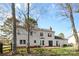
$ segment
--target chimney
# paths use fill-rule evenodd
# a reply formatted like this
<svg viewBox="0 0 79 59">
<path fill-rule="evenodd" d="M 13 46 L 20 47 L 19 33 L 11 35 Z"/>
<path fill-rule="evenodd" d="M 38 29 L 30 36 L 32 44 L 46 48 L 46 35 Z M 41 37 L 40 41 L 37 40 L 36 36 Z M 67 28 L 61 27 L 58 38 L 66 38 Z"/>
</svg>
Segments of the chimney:
<svg viewBox="0 0 79 59">
<path fill-rule="evenodd" d="M 50 30 L 52 30 L 52 27 L 50 25 Z"/>
</svg>

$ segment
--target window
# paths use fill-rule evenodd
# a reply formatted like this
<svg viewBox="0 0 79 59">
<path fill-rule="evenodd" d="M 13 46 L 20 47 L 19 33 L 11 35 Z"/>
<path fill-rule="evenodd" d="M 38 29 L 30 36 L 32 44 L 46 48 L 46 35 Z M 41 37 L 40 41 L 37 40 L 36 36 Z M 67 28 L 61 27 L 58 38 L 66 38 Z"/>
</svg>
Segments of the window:
<svg viewBox="0 0 79 59">
<path fill-rule="evenodd" d="M 40 45 L 43 46 L 44 44 L 44 40 L 40 40 Z"/>
<path fill-rule="evenodd" d="M 20 44 L 22 44 L 22 40 L 20 40 Z"/>
<path fill-rule="evenodd" d="M 58 46 L 58 41 L 56 41 L 56 46 Z"/>
<path fill-rule="evenodd" d="M 20 35 L 19 29 L 17 34 Z"/>
<path fill-rule="evenodd" d="M 40 41 L 40 46 L 41 44 L 41 39 Z"/>
<path fill-rule="evenodd" d="M 48 33 L 48 37 L 52 37 L 52 34 Z"/>
<path fill-rule="evenodd" d="M 44 45 L 44 40 L 42 40 L 42 45 Z"/>
<path fill-rule="evenodd" d="M 30 33 L 31 37 L 33 35 L 33 31 L 31 31 Z"/>
<path fill-rule="evenodd" d="M 23 40 L 23 44 L 26 44 L 26 42 L 27 41 Z"/>
<path fill-rule="evenodd" d="M 20 35 L 19 31 L 18 34 L 19 35 Z"/>
<path fill-rule="evenodd" d="M 20 40 L 20 44 L 26 44 L 26 40 Z"/>
<path fill-rule="evenodd" d="M 40 36 L 43 36 L 43 33 L 41 31 Z"/>
<path fill-rule="evenodd" d="M 53 41 L 51 40 L 49 40 L 49 46 L 53 46 Z"/>
<path fill-rule="evenodd" d="M 34 43 L 36 43 L 36 40 L 34 40 Z"/>
</svg>

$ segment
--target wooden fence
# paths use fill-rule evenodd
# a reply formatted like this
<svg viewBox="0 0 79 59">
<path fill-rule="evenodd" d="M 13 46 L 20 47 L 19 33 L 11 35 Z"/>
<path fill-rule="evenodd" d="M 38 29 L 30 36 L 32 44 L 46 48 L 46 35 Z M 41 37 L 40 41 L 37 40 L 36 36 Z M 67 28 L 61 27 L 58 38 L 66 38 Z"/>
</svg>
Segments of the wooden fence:
<svg viewBox="0 0 79 59">
<path fill-rule="evenodd" d="M 0 52 L 1 54 L 10 52 L 12 49 L 11 44 L 3 44 L 1 45 L 0 46 Z"/>
</svg>

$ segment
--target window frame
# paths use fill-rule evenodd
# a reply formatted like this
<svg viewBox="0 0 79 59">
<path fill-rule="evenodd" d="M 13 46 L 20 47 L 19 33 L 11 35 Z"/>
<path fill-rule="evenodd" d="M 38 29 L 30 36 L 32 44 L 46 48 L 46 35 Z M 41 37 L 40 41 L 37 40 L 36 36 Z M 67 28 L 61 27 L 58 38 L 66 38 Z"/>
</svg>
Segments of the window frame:
<svg viewBox="0 0 79 59">
<path fill-rule="evenodd" d="M 22 44 L 22 40 L 20 40 L 20 44 Z"/>
<path fill-rule="evenodd" d="M 52 37 L 52 34 L 48 33 L 48 37 Z"/>
<path fill-rule="evenodd" d="M 40 32 L 40 36 L 43 36 L 43 32 Z"/>
<path fill-rule="evenodd" d="M 20 40 L 20 44 L 26 44 L 26 40 Z"/>
</svg>

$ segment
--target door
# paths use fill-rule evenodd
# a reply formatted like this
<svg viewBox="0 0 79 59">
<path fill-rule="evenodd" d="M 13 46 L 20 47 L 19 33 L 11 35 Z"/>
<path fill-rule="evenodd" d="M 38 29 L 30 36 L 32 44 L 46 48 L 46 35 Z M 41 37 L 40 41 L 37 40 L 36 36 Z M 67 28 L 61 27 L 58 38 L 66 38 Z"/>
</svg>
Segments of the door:
<svg viewBox="0 0 79 59">
<path fill-rule="evenodd" d="M 49 41 L 49 46 L 53 46 L 53 41 Z"/>
<path fill-rule="evenodd" d="M 60 46 L 58 44 L 58 41 L 56 41 L 56 46 Z"/>
<path fill-rule="evenodd" d="M 44 40 L 40 40 L 40 46 L 44 46 Z"/>
</svg>

